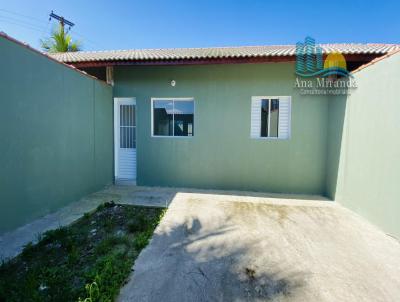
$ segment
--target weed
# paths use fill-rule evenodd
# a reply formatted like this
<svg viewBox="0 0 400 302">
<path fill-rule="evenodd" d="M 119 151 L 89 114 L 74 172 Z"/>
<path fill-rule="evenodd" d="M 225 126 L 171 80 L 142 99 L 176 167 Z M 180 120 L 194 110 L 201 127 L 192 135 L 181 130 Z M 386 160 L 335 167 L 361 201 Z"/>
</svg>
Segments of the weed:
<svg viewBox="0 0 400 302">
<path fill-rule="evenodd" d="M 31 258 L 33 256 L 35 249 L 35 247 L 32 242 L 30 242 L 25 245 L 24 246 L 21 254 L 22 258 L 27 259 Z"/>
<path fill-rule="evenodd" d="M 98 244 L 95 250 L 95 255 L 101 256 L 114 249 L 115 246 L 119 245 L 123 245 L 130 246 L 130 244 L 129 240 L 127 236 L 110 236 L 105 239 Z"/>
<path fill-rule="evenodd" d="M 79 258 L 79 253 L 78 248 L 74 245 L 72 244 L 68 252 L 68 261 L 70 264 L 74 264 L 78 262 Z"/>
<path fill-rule="evenodd" d="M 141 232 L 146 230 L 146 228 L 150 227 L 148 226 L 148 222 L 146 216 L 141 213 L 130 222 L 128 224 L 128 231 L 132 233 L 137 232 Z"/>
<path fill-rule="evenodd" d="M 139 233 L 135 238 L 134 243 L 134 245 L 135 249 L 139 250 L 139 251 L 143 249 L 148 243 L 151 237 L 152 233 L 152 232 L 147 231 Z"/>
<path fill-rule="evenodd" d="M 113 217 L 106 217 L 103 221 L 103 226 L 108 234 L 109 233 L 113 230 L 114 226 L 115 228 L 115 223 L 113 219 L 111 218 Z"/>
<path fill-rule="evenodd" d="M 100 294 L 99 289 L 99 288 L 96 282 L 91 282 L 93 283 L 87 284 L 86 283 L 85 288 L 87 296 L 85 299 L 82 300 L 79 296 L 78 302 L 95 302 L 98 298 Z"/>
<path fill-rule="evenodd" d="M 42 235 L 43 239 L 39 242 L 43 244 L 56 243 L 56 242 L 61 243 L 69 236 L 69 231 L 67 228 L 63 227 L 60 227 L 54 230 L 50 230 L 46 232 Z"/>
<path fill-rule="evenodd" d="M 118 211 L 109 210 L 116 205 L 112 202 L 101 205 L 95 212 L 83 216 L 91 219 L 81 219 L 69 226 L 45 232 L 37 244 L 30 243 L 25 246 L 21 254 L 15 258 L 1 264 L 0 269 L 0 301 L 68 301 L 95 302 L 113 301 L 130 272 L 133 264 L 140 251 L 148 244 L 154 229 L 163 215 L 163 211 L 158 208 L 143 207 L 123 205 L 118 206 Z M 116 230 L 130 230 L 135 234 L 121 235 L 114 235 Z M 89 235 L 95 223 L 96 236 Z M 137 222 L 136 226 L 129 226 L 128 222 Z M 84 297 L 82 301 L 79 297 Z"/>
</svg>

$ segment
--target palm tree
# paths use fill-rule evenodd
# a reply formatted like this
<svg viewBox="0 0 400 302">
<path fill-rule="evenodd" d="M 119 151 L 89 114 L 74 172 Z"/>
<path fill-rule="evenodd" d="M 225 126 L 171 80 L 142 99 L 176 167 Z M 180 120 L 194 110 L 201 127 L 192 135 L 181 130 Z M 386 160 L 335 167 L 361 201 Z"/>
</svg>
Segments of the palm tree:
<svg viewBox="0 0 400 302">
<path fill-rule="evenodd" d="M 64 27 L 61 23 L 60 26 L 52 31 L 50 38 L 40 41 L 42 49 L 47 52 L 53 53 L 58 52 L 71 52 L 78 51 L 82 48 L 79 41 L 72 41 L 72 36 L 64 32 Z"/>
</svg>

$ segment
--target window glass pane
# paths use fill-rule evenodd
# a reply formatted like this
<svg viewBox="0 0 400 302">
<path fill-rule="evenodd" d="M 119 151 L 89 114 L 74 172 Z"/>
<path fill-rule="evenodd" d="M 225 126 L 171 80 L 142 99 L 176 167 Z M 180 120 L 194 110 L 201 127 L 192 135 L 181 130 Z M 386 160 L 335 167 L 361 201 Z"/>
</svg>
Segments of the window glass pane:
<svg viewBox="0 0 400 302">
<path fill-rule="evenodd" d="M 279 115 L 279 100 L 277 99 L 271 99 L 270 118 L 270 137 L 278 137 L 278 133 Z"/>
<path fill-rule="evenodd" d="M 137 106 L 133 105 L 130 105 L 130 121 L 129 125 L 132 126 L 136 126 L 136 118 L 135 107 Z"/>
<path fill-rule="evenodd" d="M 120 126 L 135 126 L 135 105 L 121 105 L 120 108 Z"/>
<path fill-rule="evenodd" d="M 136 148 L 135 135 L 135 105 L 121 105 L 120 108 L 120 148 Z"/>
<path fill-rule="evenodd" d="M 120 129 L 120 148 L 126 148 L 125 143 L 126 139 L 125 141 L 125 129 L 126 128 L 122 127 Z"/>
<path fill-rule="evenodd" d="M 267 137 L 268 135 L 268 123 L 269 105 L 269 100 L 261 100 L 261 137 Z"/>
<path fill-rule="evenodd" d="M 153 123 L 154 135 L 167 136 L 173 136 L 173 100 L 162 101 L 156 100 L 153 103 Z"/>
<path fill-rule="evenodd" d="M 136 148 L 136 128 L 134 127 L 120 127 L 120 148 Z"/>
<path fill-rule="evenodd" d="M 193 136 L 193 127 L 194 105 L 194 101 L 174 101 L 174 119 L 175 123 L 174 128 L 174 136 Z"/>
</svg>

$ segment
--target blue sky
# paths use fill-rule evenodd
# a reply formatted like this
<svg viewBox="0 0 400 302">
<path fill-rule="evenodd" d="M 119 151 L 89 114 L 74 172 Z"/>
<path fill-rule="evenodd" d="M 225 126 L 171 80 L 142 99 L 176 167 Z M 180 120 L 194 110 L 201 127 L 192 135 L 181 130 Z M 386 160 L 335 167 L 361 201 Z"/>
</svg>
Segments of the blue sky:
<svg viewBox="0 0 400 302">
<path fill-rule="evenodd" d="M 73 36 L 82 42 L 84 50 L 144 48 L 189 47 L 255 45 L 280 44 L 293 44 L 309 35 L 315 38 L 319 43 L 352 42 L 400 43 L 400 1 L 361 1 L 357 0 L 339 1 L 287 1 L 282 0 L 272 1 L 207 0 L 159 1 L 117 1 L 88 1 L 82 0 L 56 1 L 40 0 L 34 1 L 0 0 L 0 30 L 39 49 L 39 39 L 47 36 L 55 21 L 49 22 L 48 15 L 52 9 L 57 14 L 62 15 L 76 24 L 72 31 Z"/>
</svg>

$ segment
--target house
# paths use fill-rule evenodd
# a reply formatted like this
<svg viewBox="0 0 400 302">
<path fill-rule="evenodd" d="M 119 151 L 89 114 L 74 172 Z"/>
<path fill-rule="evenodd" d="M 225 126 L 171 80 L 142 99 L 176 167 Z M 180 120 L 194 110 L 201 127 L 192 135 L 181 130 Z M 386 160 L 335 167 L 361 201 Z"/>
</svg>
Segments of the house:
<svg viewBox="0 0 400 302">
<path fill-rule="evenodd" d="M 105 80 L 112 75 L 113 93 L 115 100 L 116 143 L 115 152 L 115 178 L 135 179 L 139 185 L 152 185 L 205 188 L 252 190 L 274 192 L 314 194 L 326 194 L 327 131 L 329 114 L 328 109 L 329 99 L 325 96 L 302 96 L 295 86 L 295 46 L 281 46 L 149 50 L 82 52 L 58 54 L 52 57 Z M 349 67 L 353 69 L 397 48 L 393 45 L 345 45 L 324 45 L 324 50 L 330 52 L 339 51 L 346 56 Z M 129 121 L 118 119 L 126 114 L 131 116 Z"/>
<path fill-rule="evenodd" d="M 97 175 L 106 175 L 103 180 L 122 182 L 135 182 L 139 185 L 205 188 L 323 195 L 339 201 L 358 211 L 393 234 L 400 234 L 400 227 L 394 214 L 400 207 L 396 202 L 400 193 L 396 182 L 400 176 L 399 146 L 396 137 L 400 124 L 394 114 L 399 110 L 398 97 L 400 55 L 393 54 L 400 49 L 400 45 L 384 44 L 328 44 L 320 46 L 324 57 L 337 52 L 344 56 L 349 71 L 361 70 L 354 74 L 356 85 L 349 94 L 331 95 L 306 93 L 296 83 L 296 45 L 243 47 L 133 50 L 82 52 L 55 54 L 50 57 L 85 73 L 110 84 L 94 84 L 107 87 L 106 99 L 93 128 L 96 158 L 98 148 L 105 150 L 102 158 L 92 164 L 98 169 L 105 165 L 107 172 L 93 172 Z M 35 74 L 37 66 L 24 65 L 27 74 Z M 94 184 L 88 189 L 80 190 L 78 194 L 95 189 Z M 75 121 L 85 127 L 78 115 Z M 28 110 L 40 110 L 36 106 Z M 110 166 L 114 172 L 110 178 Z M 11 40 L 3 34 L 2 39 Z M 72 84 L 70 93 L 76 89 Z M 383 56 L 389 57 L 377 62 Z"/>
</svg>

